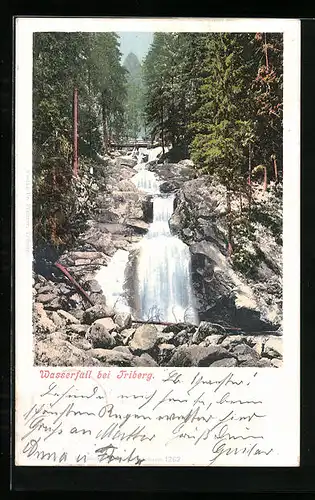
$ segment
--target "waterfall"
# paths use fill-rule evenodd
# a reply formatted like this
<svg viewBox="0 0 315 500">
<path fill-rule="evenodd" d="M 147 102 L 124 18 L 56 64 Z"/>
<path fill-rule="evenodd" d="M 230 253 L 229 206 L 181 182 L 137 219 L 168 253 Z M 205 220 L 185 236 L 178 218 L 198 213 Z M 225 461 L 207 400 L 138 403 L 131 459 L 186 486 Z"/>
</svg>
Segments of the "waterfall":
<svg viewBox="0 0 315 500">
<path fill-rule="evenodd" d="M 139 189 L 144 191 L 149 194 L 155 194 L 159 193 L 159 187 L 160 183 L 157 179 L 154 173 L 149 171 L 144 168 L 140 170 L 139 169 L 138 173 L 133 176 L 131 180 L 136 186 Z"/>
<path fill-rule="evenodd" d="M 162 154 L 163 150 L 161 146 L 156 146 L 158 147 L 148 149 L 148 162 L 156 160 L 161 154 Z M 167 151 L 168 153 L 169 148 L 168 147 L 164 147 L 165 154 Z"/>
<path fill-rule="evenodd" d="M 153 220 L 149 227 L 148 232 L 135 247 L 136 253 L 136 259 L 132 268 L 135 275 L 134 285 L 130 291 L 137 309 L 134 313 L 135 318 L 145 321 L 180 322 L 199 324 L 198 315 L 194 304 L 194 300 L 191 276 L 191 258 L 188 246 L 170 232 L 169 221 L 174 209 L 174 194 L 160 194 L 160 181 L 153 172 L 147 170 L 146 163 L 141 162 L 142 158 L 139 154 L 140 163 L 134 167 L 136 174 L 130 179 L 139 189 L 152 196 L 153 200 Z M 130 311 L 131 309 L 125 296 L 124 287 L 126 283 L 128 260 L 128 251 L 117 250 L 108 266 L 100 270 L 96 278 L 100 283 L 104 291 L 108 305 L 114 306 L 116 311 Z M 148 151 L 154 160 L 160 152 L 158 147 Z"/>
<path fill-rule="evenodd" d="M 194 306 L 191 278 L 191 261 L 189 248 L 178 238 L 171 235 L 168 222 L 173 212 L 174 195 L 163 196 L 159 195 L 153 199 L 153 221 L 146 236 L 141 241 L 139 245 L 139 254 L 137 264 L 138 293 L 140 306 L 139 319 L 169 322 L 186 322 L 198 324 L 198 316 Z"/>
<path fill-rule="evenodd" d="M 106 301 L 107 305 L 113 307 L 118 312 L 131 312 L 123 293 L 123 289 L 125 280 L 125 271 L 128 260 L 129 254 L 126 250 L 118 249 L 111 259 L 108 265 L 101 268 L 98 272 L 96 276 L 97 281 L 100 283 L 106 297 Z"/>
</svg>

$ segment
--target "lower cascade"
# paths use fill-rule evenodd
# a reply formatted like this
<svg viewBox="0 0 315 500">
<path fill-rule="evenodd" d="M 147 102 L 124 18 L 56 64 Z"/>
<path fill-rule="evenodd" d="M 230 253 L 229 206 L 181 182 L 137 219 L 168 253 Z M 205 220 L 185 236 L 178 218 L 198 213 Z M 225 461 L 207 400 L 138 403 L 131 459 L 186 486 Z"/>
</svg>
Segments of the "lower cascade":
<svg viewBox="0 0 315 500">
<path fill-rule="evenodd" d="M 168 222 L 173 212 L 174 195 L 163 196 L 158 194 L 153 200 L 153 220 L 146 235 L 139 244 L 139 251 L 136 268 L 140 309 L 138 315 L 140 320 L 145 320 L 169 322 L 183 322 L 198 324 L 198 316 L 194 306 L 191 278 L 191 261 L 189 248 L 178 238 L 171 235 Z"/>
</svg>

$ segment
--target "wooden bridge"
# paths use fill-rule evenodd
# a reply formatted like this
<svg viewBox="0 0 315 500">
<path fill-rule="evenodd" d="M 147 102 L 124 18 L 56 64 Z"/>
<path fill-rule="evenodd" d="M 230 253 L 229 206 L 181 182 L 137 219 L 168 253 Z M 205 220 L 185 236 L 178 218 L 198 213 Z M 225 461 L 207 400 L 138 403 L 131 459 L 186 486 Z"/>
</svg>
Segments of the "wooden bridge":
<svg viewBox="0 0 315 500">
<path fill-rule="evenodd" d="M 109 143 L 109 147 L 113 149 L 130 148 L 140 148 L 138 147 L 144 148 L 151 149 L 149 148 L 161 147 L 161 144 L 157 142 L 152 143 L 152 142 L 139 141 L 135 141 L 133 142 L 129 142 L 119 143 L 113 142 Z"/>
</svg>

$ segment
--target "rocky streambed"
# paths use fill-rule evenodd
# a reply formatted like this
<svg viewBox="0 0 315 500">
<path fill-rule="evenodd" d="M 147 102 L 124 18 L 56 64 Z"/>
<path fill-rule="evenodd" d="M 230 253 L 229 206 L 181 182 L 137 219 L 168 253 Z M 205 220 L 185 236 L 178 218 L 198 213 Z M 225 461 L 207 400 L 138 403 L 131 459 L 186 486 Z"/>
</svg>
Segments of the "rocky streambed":
<svg viewBox="0 0 315 500">
<path fill-rule="evenodd" d="M 92 307 L 67 278 L 57 272 L 48 277 L 33 273 L 33 324 L 35 365 L 48 366 L 225 366 L 281 367 L 282 363 L 281 310 L 281 249 L 270 232 L 264 227 L 257 226 L 256 246 L 261 257 L 256 280 L 247 279 L 235 271 L 226 254 L 224 211 L 224 194 L 220 187 L 205 183 L 204 178 L 195 178 L 195 172 L 189 160 L 173 164 L 150 162 L 149 169 L 158 173 L 162 181 L 161 192 L 176 192 L 174 212 L 169 226 L 191 249 L 193 269 L 193 283 L 201 322 L 198 326 L 185 323 L 164 324 L 137 323 L 130 313 L 117 311 L 113 306 L 108 304 L 100 284 L 95 278 L 99 269 L 109 264 L 118 249 L 129 252 L 147 231 L 152 218 L 152 205 L 149 196 L 137 188 L 130 180 L 134 175 L 136 160 L 121 155 L 104 161 L 102 174 L 106 177 L 106 189 L 100 189 L 96 199 L 97 209 L 92 220 L 88 221 L 86 230 L 80 236 L 75 247 L 61 256 L 59 261 L 81 285 L 94 305 Z"/>
</svg>

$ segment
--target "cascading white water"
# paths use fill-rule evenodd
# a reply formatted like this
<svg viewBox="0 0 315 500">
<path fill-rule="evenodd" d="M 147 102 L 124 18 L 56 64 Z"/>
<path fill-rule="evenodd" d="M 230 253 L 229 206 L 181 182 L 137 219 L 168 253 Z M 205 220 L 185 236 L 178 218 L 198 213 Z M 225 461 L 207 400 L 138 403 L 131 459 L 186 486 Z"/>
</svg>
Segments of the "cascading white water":
<svg viewBox="0 0 315 500">
<path fill-rule="evenodd" d="M 137 275 L 135 290 L 131 291 L 136 299 L 137 309 L 134 313 L 135 317 L 144 321 L 185 322 L 195 324 L 199 323 L 198 316 L 195 306 L 191 278 L 191 260 L 189 248 L 178 237 L 170 235 L 169 220 L 173 212 L 174 200 L 174 194 L 162 195 L 160 191 L 160 183 L 155 174 L 146 169 L 146 163 L 139 163 L 133 168 L 137 172 L 130 180 L 141 190 L 153 196 L 153 221 L 150 225 L 147 233 L 137 246 L 137 258 L 134 270 Z M 115 310 L 125 312 L 130 311 L 124 292 L 125 275 L 128 259 L 128 251 L 118 250 L 107 267 L 100 270 L 96 278 L 101 284 L 107 300 L 107 304 L 114 306 Z M 148 151 L 149 159 L 156 159 L 161 149 L 155 148 Z M 138 157 L 141 162 L 142 156 Z"/>
<path fill-rule="evenodd" d="M 136 175 L 132 177 L 131 181 L 135 184 L 137 188 L 146 192 L 147 193 L 151 194 L 155 194 L 159 193 L 159 189 L 160 183 L 157 179 L 154 173 L 149 171 L 144 168 L 140 170 L 139 170 L 137 174 Z"/>
<path fill-rule="evenodd" d="M 96 276 L 97 281 L 100 283 L 106 297 L 106 301 L 107 305 L 113 307 L 118 312 L 131 312 L 123 293 L 123 289 L 125 278 L 125 270 L 128 260 L 129 254 L 126 250 L 118 249 L 111 259 L 108 265 L 101 268 L 98 272 Z"/>
<path fill-rule="evenodd" d="M 174 195 L 156 196 L 153 201 L 153 221 L 146 236 L 142 240 L 139 245 L 139 253 L 137 265 L 137 273 L 140 310 L 138 319 L 171 322 L 186 322 L 198 324 L 198 316 L 194 306 L 191 278 L 191 261 L 189 248 L 178 238 L 171 235 L 168 222 L 173 212 Z"/>
<path fill-rule="evenodd" d="M 148 149 L 148 162 L 156 160 L 158 156 L 162 154 L 163 150 L 161 146 L 159 146 L 152 148 Z M 165 153 L 169 151 L 168 147 L 164 147 L 164 151 Z"/>
</svg>

